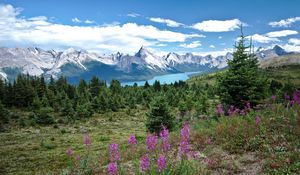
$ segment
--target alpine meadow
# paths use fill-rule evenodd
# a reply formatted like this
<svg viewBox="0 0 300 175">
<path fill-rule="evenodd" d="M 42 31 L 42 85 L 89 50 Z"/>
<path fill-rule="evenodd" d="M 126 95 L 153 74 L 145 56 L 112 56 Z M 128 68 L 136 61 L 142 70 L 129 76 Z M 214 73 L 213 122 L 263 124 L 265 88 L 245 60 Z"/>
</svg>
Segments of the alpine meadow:
<svg viewBox="0 0 300 175">
<path fill-rule="evenodd" d="M 285 175 L 300 175 L 300 17 L 299 11 L 300 1 L 275 0 L 271 2 L 255 0 L 250 2 L 245 0 L 165 1 L 154 0 L 150 2 L 134 0 L 87 1 L 39 1 L 3 0 L 0 4 L 0 174 L 15 175 L 31 174 L 44 175 L 96 175 L 100 174 L 115 175 L 219 175 L 227 174 L 252 175 L 264 174 Z"/>
</svg>

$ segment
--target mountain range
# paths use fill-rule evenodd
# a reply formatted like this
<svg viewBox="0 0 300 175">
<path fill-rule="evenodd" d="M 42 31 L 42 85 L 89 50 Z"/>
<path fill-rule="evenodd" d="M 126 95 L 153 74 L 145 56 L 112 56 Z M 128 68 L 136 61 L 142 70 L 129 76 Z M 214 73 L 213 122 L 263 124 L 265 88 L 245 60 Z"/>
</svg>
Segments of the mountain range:
<svg viewBox="0 0 300 175">
<path fill-rule="evenodd" d="M 12 48 L 0 47 L 0 77 L 5 79 L 12 80 L 20 73 L 36 76 L 42 75 L 47 78 L 53 77 L 66 76 L 69 81 L 75 83 L 81 78 L 89 80 L 94 74 L 104 80 L 109 81 L 112 79 L 117 79 L 121 81 L 132 81 L 145 80 L 157 75 L 161 75 L 170 73 L 191 72 L 197 71 L 206 72 L 216 71 L 216 70 L 225 68 L 227 65 L 227 60 L 233 57 L 232 53 L 227 53 L 226 55 L 214 57 L 211 55 L 202 56 L 189 53 L 182 55 L 172 52 L 163 56 L 159 56 L 145 47 L 141 47 L 137 53 L 133 55 L 119 53 L 107 55 L 101 55 L 83 50 L 77 50 L 70 48 L 61 52 L 53 50 L 44 50 L 40 48 Z M 277 45 L 270 49 L 258 48 L 255 55 L 261 60 L 291 54 Z"/>
</svg>

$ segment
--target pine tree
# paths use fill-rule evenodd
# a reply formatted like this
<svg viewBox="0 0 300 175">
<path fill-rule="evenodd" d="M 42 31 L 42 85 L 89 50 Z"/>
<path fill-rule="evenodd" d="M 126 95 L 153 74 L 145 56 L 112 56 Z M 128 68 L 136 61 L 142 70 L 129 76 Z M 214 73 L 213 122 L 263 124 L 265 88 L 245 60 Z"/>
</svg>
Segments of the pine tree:
<svg viewBox="0 0 300 175">
<path fill-rule="evenodd" d="M 254 54 L 247 50 L 251 49 L 252 46 L 245 46 L 245 37 L 242 32 L 240 39 L 235 47 L 235 51 L 233 54 L 233 59 L 228 61 L 228 70 L 219 76 L 217 80 L 218 88 L 219 95 L 221 99 L 221 102 L 227 105 L 233 105 L 240 108 L 243 107 L 246 102 L 250 102 L 252 105 L 256 105 L 264 96 L 266 79 L 263 76 L 258 67 L 258 61 Z"/>
<path fill-rule="evenodd" d="M 161 85 L 159 81 L 157 80 L 156 79 L 153 85 L 154 90 L 157 92 L 161 90 Z"/>
<path fill-rule="evenodd" d="M 170 131 L 173 127 L 174 123 L 174 117 L 171 113 L 169 106 L 166 101 L 165 97 L 159 96 L 155 98 L 154 98 L 150 105 L 150 109 L 148 113 L 147 114 L 146 126 L 149 131 L 152 132 L 159 133 L 163 126 L 169 129 Z"/>
</svg>

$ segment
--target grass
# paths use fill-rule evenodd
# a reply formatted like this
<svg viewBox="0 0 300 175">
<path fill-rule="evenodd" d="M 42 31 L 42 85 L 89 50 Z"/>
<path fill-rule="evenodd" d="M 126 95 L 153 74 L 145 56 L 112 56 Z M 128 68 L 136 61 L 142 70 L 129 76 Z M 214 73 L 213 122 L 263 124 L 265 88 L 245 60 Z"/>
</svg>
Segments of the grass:
<svg viewBox="0 0 300 175">
<path fill-rule="evenodd" d="M 67 167 L 67 158 L 65 152 L 68 148 L 74 149 L 76 154 L 82 154 L 85 150 L 83 143 L 83 136 L 88 133 L 92 139 L 91 153 L 94 157 L 92 159 L 96 160 L 98 155 L 105 154 L 109 143 L 113 140 L 120 142 L 127 142 L 128 135 L 135 133 L 139 139 L 145 139 L 144 110 L 136 111 L 133 116 L 128 116 L 125 111 L 107 113 L 105 114 L 98 114 L 87 120 L 67 125 L 63 124 L 56 126 L 20 128 L 12 128 L 10 132 L 6 133 L 0 133 L 0 174 L 46 174 L 50 173 L 57 174 Z M 109 121 L 110 116 L 112 116 L 113 120 Z"/>
</svg>

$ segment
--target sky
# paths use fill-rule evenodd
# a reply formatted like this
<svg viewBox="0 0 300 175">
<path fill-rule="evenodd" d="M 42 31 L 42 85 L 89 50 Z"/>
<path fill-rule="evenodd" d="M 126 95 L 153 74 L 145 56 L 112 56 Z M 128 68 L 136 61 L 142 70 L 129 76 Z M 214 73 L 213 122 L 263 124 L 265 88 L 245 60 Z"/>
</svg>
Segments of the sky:
<svg viewBox="0 0 300 175">
<path fill-rule="evenodd" d="M 239 26 L 243 25 L 243 33 L 253 40 L 254 46 L 267 48 L 279 45 L 289 51 L 300 51 L 300 0 L 200 0 L 102 0 L 7 0 L 0 0 L 0 47 L 39 47 L 45 49 L 63 50 L 72 47 L 76 49 L 83 49 L 93 52 L 108 54 L 119 52 L 133 54 L 142 46 L 149 48 L 161 55 L 171 52 L 182 54 L 189 52 L 202 55 L 209 54 L 220 55 L 232 50 L 235 42 L 240 34 Z"/>
</svg>

